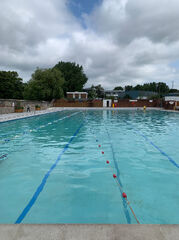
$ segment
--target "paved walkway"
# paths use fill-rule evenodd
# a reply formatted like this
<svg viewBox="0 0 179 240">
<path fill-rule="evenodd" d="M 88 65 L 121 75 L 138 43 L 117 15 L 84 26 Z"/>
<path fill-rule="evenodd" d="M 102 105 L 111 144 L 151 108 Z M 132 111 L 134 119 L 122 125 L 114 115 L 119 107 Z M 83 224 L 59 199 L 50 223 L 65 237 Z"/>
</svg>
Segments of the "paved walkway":
<svg viewBox="0 0 179 240">
<path fill-rule="evenodd" d="M 85 224 L 73 225 L 65 225 L 61 224 L 51 225 L 27 225 L 24 224 L 20 225 L 0 225 L 0 240 L 179 240 L 179 225 L 113 225 L 94 224 L 90 225 Z"/>
</svg>

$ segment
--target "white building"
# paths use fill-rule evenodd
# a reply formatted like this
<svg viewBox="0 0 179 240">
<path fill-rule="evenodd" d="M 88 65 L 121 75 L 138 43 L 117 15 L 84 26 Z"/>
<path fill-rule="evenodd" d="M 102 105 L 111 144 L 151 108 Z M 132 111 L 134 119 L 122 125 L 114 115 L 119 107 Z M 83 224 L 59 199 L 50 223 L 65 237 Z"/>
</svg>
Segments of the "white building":
<svg viewBox="0 0 179 240">
<path fill-rule="evenodd" d="M 177 109 L 178 111 L 179 107 L 179 93 L 171 93 L 169 94 L 166 96 L 165 97 L 165 101 L 167 107 L 168 105 L 170 110 L 171 108 L 173 109 Z"/>
<path fill-rule="evenodd" d="M 165 101 L 172 101 L 179 102 L 179 96 L 165 96 Z"/>
<path fill-rule="evenodd" d="M 67 92 L 67 98 L 70 99 L 83 99 L 87 100 L 88 98 L 88 93 L 86 92 Z"/>
</svg>

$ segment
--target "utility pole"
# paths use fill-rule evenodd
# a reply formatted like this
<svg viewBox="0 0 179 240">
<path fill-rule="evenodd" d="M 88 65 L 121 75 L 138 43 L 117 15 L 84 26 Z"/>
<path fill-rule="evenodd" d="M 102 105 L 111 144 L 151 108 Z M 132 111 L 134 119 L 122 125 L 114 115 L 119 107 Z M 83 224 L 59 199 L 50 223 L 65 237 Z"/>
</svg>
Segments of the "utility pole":
<svg viewBox="0 0 179 240">
<path fill-rule="evenodd" d="M 174 81 L 172 81 L 172 89 L 174 89 Z"/>
</svg>

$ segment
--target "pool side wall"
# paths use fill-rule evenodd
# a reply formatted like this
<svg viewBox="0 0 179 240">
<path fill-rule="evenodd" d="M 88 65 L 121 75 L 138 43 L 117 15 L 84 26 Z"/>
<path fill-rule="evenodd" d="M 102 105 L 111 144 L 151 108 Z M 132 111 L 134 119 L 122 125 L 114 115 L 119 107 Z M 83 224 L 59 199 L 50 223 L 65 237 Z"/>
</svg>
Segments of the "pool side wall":
<svg viewBox="0 0 179 240">
<path fill-rule="evenodd" d="M 35 101 L 27 100 L 9 99 L 0 99 L 0 114 L 4 114 L 13 113 L 15 112 L 15 106 L 20 105 L 22 108 L 23 106 L 23 112 L 27 112 L 27 107 L 29 107 L 31 111 L 35 111 L 35 107 L 36 105 L 40 106 L 40 109 L 43 110 L 44 110 L 50 107 L 51 105 L 51 103 L 46 101 Z"/>
</svg>

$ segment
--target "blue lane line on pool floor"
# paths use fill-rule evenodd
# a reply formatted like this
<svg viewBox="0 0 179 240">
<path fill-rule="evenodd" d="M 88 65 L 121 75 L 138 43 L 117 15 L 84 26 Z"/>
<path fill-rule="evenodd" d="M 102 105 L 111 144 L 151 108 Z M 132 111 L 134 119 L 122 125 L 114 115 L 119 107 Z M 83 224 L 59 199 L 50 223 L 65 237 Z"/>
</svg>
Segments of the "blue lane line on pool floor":
<svg viewBox="0 0 179 240">
<path fill-rule="evenodd" d="M 163 156 L 167 157 L 170 162 L 176 167 L 179 168 L 179 164 L 178 164 L 166 153 L 155 144 L 150 140 L 149 140 L 147 136 L 144 135 L 141 131 L 136 128 L 130 123 L 124 120 L 124 122 L 131 126 L 135 132 L 139 134 L 141 136 L 149 143 L 160 152 Z"/>
<path fill-rule="evenodd" d="M 38 197 L 42 191 L 46 183 L 48 178 L 55 167 L 56 167 L 62 156 L 67 150 L 70 144 L 78 133 L 84 124 L 85 123 L 82 123 L 71 138 L 70 139 L 68 143 L 65 146 L 59 155 L 57 159 L 53 165 L 51 167 L 48 172 L 47 172 L 42 180 L 41 184 L 38 187 L 36 191 L 29 202 L 20 215 L 17 219 L 15 223 L 16 224 L 20 224 L 23 220 L 32 207 L 36 201 Z"/>
<path fill-rule="evenodd" d="M 115 153 L 113 147 L 110 135 L 106 127 L 105 127 L 110 143 L 113 156 L 113 159 L 114 163 L 117 173 L 117 179 L 119 183 L 121 186 L 122 188 L 122 184 L 120 178 L 120 173 L 117 162 L 115 157 Z M 129 212 L 127 208 L 127 204 L 125 199 L 123 197 L 122 199 L 123 203 L 124 211 L 126 218 L 128 224 L 131 224 L 131 220 Z M 122 192 L 120 188 L 119 188 L 121 193 L 121 197 L 122 196 Z"/>
</svg>

